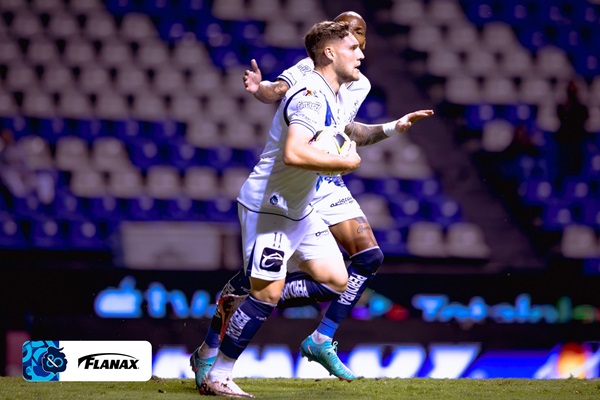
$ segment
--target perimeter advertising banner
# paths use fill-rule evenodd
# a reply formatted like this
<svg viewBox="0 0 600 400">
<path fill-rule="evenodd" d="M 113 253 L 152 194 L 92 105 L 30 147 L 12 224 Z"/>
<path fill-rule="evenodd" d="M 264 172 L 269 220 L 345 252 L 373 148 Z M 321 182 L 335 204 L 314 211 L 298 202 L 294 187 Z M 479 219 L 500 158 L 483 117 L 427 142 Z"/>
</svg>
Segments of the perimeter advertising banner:
<svg viewBox="0 0 600 400">
<path fill-rule="evenodd" d="M 342 323 L 336 334 L 340 358 L 364 376 L 435 377 L 525 377 L 556 378 L 568 376 L 597 377 L 600 358 L 598 343 L 600 328 L 600 299 L 597 295 L 600 277 L 570 274 L 434 275 L 387 274 L 382 270 L 354 309 L 352 316 Z M 115 269 L 28 269 L 7 270 L 12 282 L 0 292 L 0 315 L 5 323 L 0 330 L 2 335 L 11 330 L 27 331 L 33 343 L 60 337 L 56 350 L 70 348 L 63 343 L 87 341 L 146 341 L 152 345 L 152 373 L 159 376 L 190 377 L 189 355 L 202 341 L 213 313 L 216 296 L 233 272 L 153 271 Z M 239 363 L 238 374 L 243 376 L 265 370 L 292 377 L 314 377 L 323 374 L 319 366 L 299 357 L 299 343 L 316 328 L 326 305 L 314 305 L 297 308 L 278 309 L 261 329 Z M 86 355 L 104 353 L 129 353 L 113 350 L 91 351 L 68 358 L 69 365 L 87 365 L 77 361 Z M 259 363 L 276 363 L 274 368 L 255 368 Z M 61 381 L 70 377 L 64 371 L 57 374 Z"/>
</svg>

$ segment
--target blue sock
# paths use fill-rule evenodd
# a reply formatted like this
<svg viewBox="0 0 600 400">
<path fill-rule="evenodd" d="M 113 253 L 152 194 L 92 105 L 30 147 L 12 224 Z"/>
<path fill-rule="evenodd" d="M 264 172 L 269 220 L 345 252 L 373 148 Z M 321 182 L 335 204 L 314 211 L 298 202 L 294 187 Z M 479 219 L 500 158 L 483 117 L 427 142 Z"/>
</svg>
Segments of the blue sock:
<svg viewBox="0 0 600 400">
<path fill-rule="evenodd" d="M 240 270 L 235 276 L 230 279 L 222 289 L 221 296 L 227 294 L 244 295 L 248 294 L 250 285 L 249 278 L 245 275 L 243 270 Z M 220 344 L 219 335 L 221 330 L 222 320 L 220 314 L 215 311 L 215 313 L 212 318 L 211 323 L 206 334 L 204 341 L 210 348 L 218 348 Z"/>
<path fill-rule="evenodd" d="M 336 292 L 324 285 L 317 282 L 309 275 L 303 272 L 289 274 L 286 278 L 286 280 L 278 306 L 283 307 L 295 307 L 314 304 L 317 302 L 327 302 L 336 299 L 341 293 Z"/>
<path fill-rule="evenodd" d="M 232 316 L 229 323 L 226 334 L 221 344 L 220 349 L 225 355 L 233 359 L 238 359 L 259 329 L 277 305 L 261 302 L 249 295 Z"/>
<path fill-rule="evenodd" d="M 346 290 L 341 294 L 337 300 L 331 303 L 321 323 L 317 328 L 317 332 L 332 338 L 341 322 L 349 315 L 352 309 L 356 304 L 367 287 L 369 282 L 375 275 L 383 260 L 383 254 L 378 246 L 356 254 L 351 257 L 351 262 L 348 268 L 348 285 Z"/>
</svg>

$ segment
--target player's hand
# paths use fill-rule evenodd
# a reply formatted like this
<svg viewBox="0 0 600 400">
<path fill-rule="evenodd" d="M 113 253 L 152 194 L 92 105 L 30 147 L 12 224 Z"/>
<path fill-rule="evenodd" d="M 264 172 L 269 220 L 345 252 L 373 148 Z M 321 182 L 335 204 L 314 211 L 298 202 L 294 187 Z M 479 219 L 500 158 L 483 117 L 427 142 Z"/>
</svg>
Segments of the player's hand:
<svg viewBox="0 0 600 400">
<path fill-rule="evenodd" d="M 356 149 L 356 145 L 355 141 L 351 141 L 350 144 L 348 153 L 345 158 L 346 158 L 349 163 L 348 168 L 342 172 L 342 174 L 346 174 L 351 172 L 355 170 L 359 167 L 361 162 L 361 158 Z"/>
<path fill-rule="evenodd" d="M 407 130 L 415 123 L 421 119 L 434 115 L 434 110 L 417 110 L 419 111 L 412 112 L 405 115 L 397 121 L 395 128 L 399 133 L 405 132 Z"/>
<path fill-rule="evenodd" d="M 262 75 L 260 70 L 255 59 L 251 59 L 251 66 L 252 70 L 246 70 L 243 79 L 246 91 L 252 94 L 256 94 L 259 88 L 262 79 Z"/>
</svg>

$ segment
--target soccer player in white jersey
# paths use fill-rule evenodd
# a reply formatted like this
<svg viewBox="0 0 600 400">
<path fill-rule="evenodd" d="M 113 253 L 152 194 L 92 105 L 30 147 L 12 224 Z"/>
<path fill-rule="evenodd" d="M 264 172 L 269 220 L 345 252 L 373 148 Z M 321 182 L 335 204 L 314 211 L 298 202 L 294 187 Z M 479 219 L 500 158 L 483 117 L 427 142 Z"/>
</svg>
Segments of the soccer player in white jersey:
<svg viewBox="0 0 600 400">
<path fill-rule="evenodd" d="M 310 145 L 310 141 L 316 132 L 328 126 L 341 129 L 344 116 L 341 86 L 358 79 L 360 62 L 364 57 L 348 23 L 326 21 L 314 25 L 305 36 L 305 46 L 315 65 L 315 69 L 290 90 L 281 103 L 273 120 L 266 144 L 258 163 L 240 190 L 238 210 L 242 233 L 244 269 L 250 280 L 250 293 L 234 312 L 230 319 L 214 363 L 203 379 L 199 390 L 201 394 L 231 397 L 254 397 L 241 389 L 232 379 L 232 371 L 236 361 L 280 300 L 287 272 L 287 261 L 300 246 L 310 239 L 317 247 L 317 258 L 302 261 L 298 267 L 339 295 L 346 289 L 348 277 L 343 258 L 332 235 L 314 235 L 318 232 L 329 232 L 327 226 L 313 209 L 311 203 L 315 193 L 318 176 L 315 172 L 342 171 L 351 172 L 360 166 L 360 158 L 352 141 L 348 155 L 342 156 L 325 153 Z"/>
<path fill-rule="evenodd" d="M 329 227 L 336 240 L 350 256 L 351 263 L 348 267 L 349 285 L 341 297 L 332 297 L 332 293 L 304 274 L 294 274 L 288 275 L 280 304 L 286 306 L 336 300 L 331 304 L 317 329 L 301 344 L 301 352 L 311 360 L 317 361 L 338 378 L 350 381 L 354 379 L 354 375 L 338 358 L 333 336 L 339 325 L 350 313 L 383 261 L 383 256 L 365 216 L 339 176 L 321 181 L 312 205 Z M 340 89 L 349 91 L 344 97 L 346 117 L 345 130 L 360 145 L 375 143 L 396 133 L 406 131 L 415 121 L 433 114 L 432 110 L 420 110 L 388 124 L 388 131 L 384 132 L 382 125 L 366 125 L 352 122 L 371 87 L 369 80 L 361 73 L 359 80 L 351 82 Z M 263 81 L 256 62 L 252 59 L 252 70 L 246 71 L 244 81 L 247 90 L 263 103 L 271 103 L 281 99 L 289 88 L 315 68 L 312 59 L 306 58 L 282 73 L 275 82 Z M 221 313 L 231 314 L 232 304 L 225 303 L 228 309 L 222 311 L 220 303 L 202 345 L 192 353 L 190 361 L 198 386 L 214 358 L 224 318 Z M 363 51 L 366 43 L 366 23 L 359 14 L 349 11 L 339 15 L 335 20 L 348 22 Z M 243 273 L 239 273 L 223 288 L 221 300 L 227 301 L 230 294 L 245 295 L 250 284 Z M 300 248 L 292 259 L 294 265 L 303 258 L 312 259 L 309 246 Z"/>
</svg>

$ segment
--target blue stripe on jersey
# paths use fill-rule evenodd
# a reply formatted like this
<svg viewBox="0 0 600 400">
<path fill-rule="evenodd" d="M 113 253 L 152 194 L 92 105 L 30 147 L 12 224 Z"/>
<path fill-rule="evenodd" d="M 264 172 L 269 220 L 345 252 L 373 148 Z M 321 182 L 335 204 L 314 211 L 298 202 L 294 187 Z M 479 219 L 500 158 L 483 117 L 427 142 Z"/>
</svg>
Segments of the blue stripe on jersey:
<svg viewBox="0 0 600 400">
<path fill-rule="evenodd" d="M 329 126 L 333 125 L 335 121 L 329 104 L 327 100 L 325 100 L 326 102 L 327 108 L 326 113 L 325 126 Z"/>
<path fill-rule="evenodd" d="M 303 88 L 299 90 L 288 98 L 284 107 L 284 109 L 283 114 L 285 123 L 289 126 L 290 121 L 289 120 L 287 112 L 288 107 L 292 99 L 297 95 L 302 92 L 306 90 L 306 87 Z"/>
</svg>

